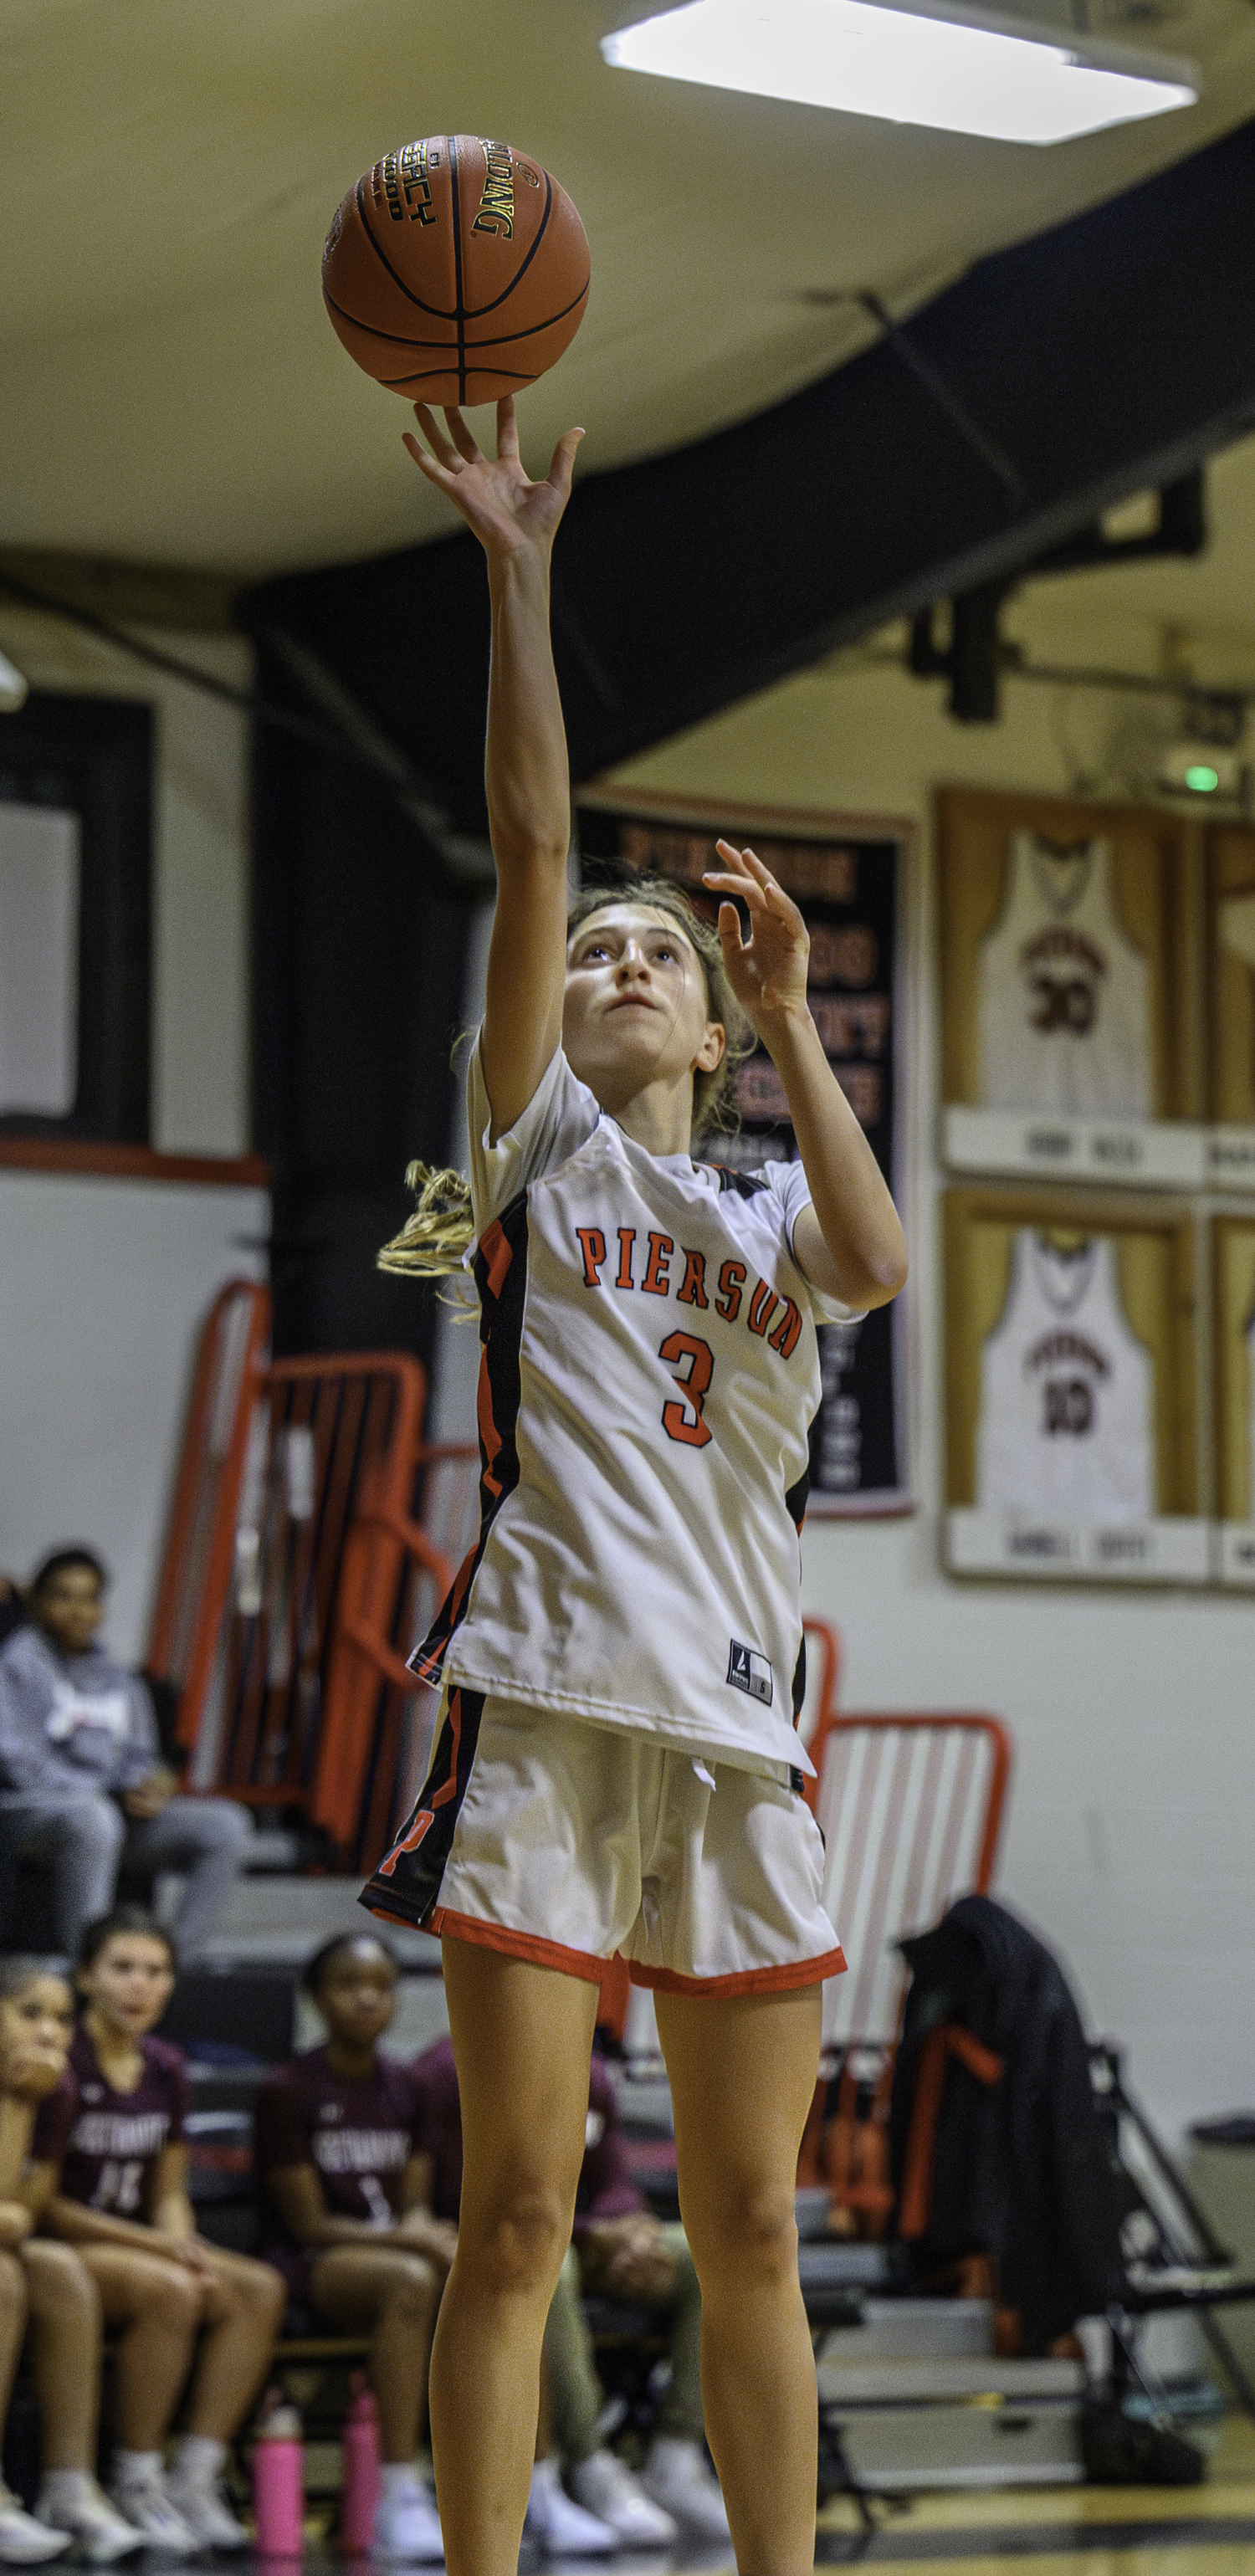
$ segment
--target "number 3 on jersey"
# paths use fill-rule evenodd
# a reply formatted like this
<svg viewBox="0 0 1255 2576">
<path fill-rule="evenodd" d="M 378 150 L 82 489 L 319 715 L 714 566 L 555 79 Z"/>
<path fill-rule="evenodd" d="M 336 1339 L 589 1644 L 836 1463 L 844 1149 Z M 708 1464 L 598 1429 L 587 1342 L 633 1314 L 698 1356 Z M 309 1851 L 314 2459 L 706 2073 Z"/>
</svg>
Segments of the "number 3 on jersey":
<svg viewBox="0 0 1255 2576">
<path fill-rule="evenodd" d="M 713 1374 L 714 1354 L 707 1342 L 687 1333 L 675 1330 L 660 1345 L 659 1358 L 677 1371 L 676 1382 L 683 1390 L 682 1399 L 667 1401 L 662 1410 L 662 1425 L 671 1439 L 690 1445 L 703 1446 L 711 1440 L 712 1434 L 703 1417 L 703 1404 Z M 679 1375 L 680 1363 L 689 1362 L 686 1374 Z"/>
</svg>

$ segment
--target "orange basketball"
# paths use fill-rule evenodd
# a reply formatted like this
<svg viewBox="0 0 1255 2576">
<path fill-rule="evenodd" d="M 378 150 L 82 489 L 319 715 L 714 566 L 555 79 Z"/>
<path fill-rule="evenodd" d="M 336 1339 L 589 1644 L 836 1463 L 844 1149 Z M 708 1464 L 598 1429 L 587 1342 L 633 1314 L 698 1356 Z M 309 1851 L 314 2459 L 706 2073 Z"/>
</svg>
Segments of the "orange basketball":
<svg viewBox="0 0 1255 2576">
<path fill-rule="evenodd" d="M 553 365 L 571 341 L 586 308 L 590 274 L 588 243 L 578 214 L 568 195 L 540 164 L 504 143 L 463 135 L 441 135 L 387 154 L 348 191 L 331 223 L 322 260 L 323 292 L 333 327 L 349 353 L 369 375 L 410 401 L 472 406 L 523 389 Z"/>
</svg>

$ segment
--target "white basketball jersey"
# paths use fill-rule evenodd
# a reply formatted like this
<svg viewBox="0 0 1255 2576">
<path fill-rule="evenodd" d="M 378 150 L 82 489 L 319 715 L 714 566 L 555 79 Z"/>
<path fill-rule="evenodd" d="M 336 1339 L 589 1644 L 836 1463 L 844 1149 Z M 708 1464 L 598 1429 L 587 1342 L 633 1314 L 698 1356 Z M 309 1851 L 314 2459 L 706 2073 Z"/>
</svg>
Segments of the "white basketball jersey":
<svg viewBox="0 0 1255 2576">
<path fill-rule="evenodd" d="M 1010 841 L 1004 902 L 998 920 L 982 942 L 977 973 L 982 1106 L 999 1109 L 1142 1118 L 1152 1114 L 1149 968 L 1145 959 L 1125 935 L 1114 910 L 1111 845 L 1097 838 L 1060 846 L 1033 832 L 1020 831 Z"/>
<path fill-rule="evenodd" d="M 811 1289 L 792 1257 L 793 1225 L 810 1196 L 802 1165 L 771 1165 L 758 1177 L 646 1152 L 606 1115 L 558 1051 L 517 1126 L 491 1146 L 478 1046 L 472 1060 L 468 1106 L 483 1351 L 479 1400 L 482 1518 L 480 1536 L 414 1665 L 424 1676 L 633 1729 L 746 1766 L 810 1769 L 792 1722 L 801 1636 L 799 1528 L 808 1474 L 808 1430 L 822 1391 L 815 1317 L 843 1320 L 850 1311 Z"/>
<path fill-rule="evenodd" d="M 1245 1322 L 1244 1333 L 1248 1372 L 1248 1485 L 1246 1517 L 1249 1521 L 1255 1521 L 1255 1309 Z"/>
<path fill-rule="evenodd" d="M 1061 1251 L 1030 1229 L 1022 1229 L 1014 1240 L 1007 1297 L 1001 1317 L 983 1346 L 977 1452 L 977 1500 L 980 1508 L 1030 1514 L 1042 1520 L 1081 1523 L 1147 1519 L 1156 1511 L 1153 1423 L 1153 1364 L 1150 1354 L 1132 1332 L 1121 1305 L 1112 1239 L 1094 1238 L 1073 1251 Z"/>
</svg>

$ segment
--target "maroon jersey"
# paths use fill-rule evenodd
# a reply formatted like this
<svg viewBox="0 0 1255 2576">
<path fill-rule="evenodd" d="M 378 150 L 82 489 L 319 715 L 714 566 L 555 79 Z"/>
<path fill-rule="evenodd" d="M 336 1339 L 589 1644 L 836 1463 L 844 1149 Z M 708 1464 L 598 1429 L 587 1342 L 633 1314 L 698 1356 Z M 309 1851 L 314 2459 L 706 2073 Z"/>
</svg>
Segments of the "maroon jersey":
<svg viewBox="0 0 1255 2576">
<path fill-rule="evenodd" d="M 260 2089 L 256 2119 L 256 2168 L 262 2208 L 262 2255 L 280 2268 L 293 2286 L 302 2286 L 310 2252 L 289 2236 L 266 2188 L 274 2171 L 311 2163 L 318 2174 L 328 2212 L 389 2228 L 401 2212 L 400 2187 L 405 2166 L 419 2145 L 418 2089 L 409 2068 L 381 2055 L 371 2076 L 354 2082 L 334 2074 L 322 2047 L 295 2059 Z"/>
<path fill-rule="evenodd" d="M 182 2142 L 191 2090 L 181 2052 L 168 2043 L 148 2036 L 139 2042 L 144 2068 L 139 2082 L 130 2092 L 116 2092 L 105 2080 L 91 2038 L 80 2024 L 71 2046 L 66 2075 L 39 2108 L 32 2144 L 32 2160 L 59 2165 L 61 2194 L 92 2208 L 141 2221 L 150 2217 L 157 2162 L 166 2146 Z"/>
<path fill-rule="evenodd" d="M 574 2234 L 593 2224 L 646 2209 L 648 2205 L 632 2179 L 618 2118 L 613 2085 L 603 2061 L 596 2056 L 591 2060 L 585 2153 L 577 2190 Z M 415 2061 L 412 2070 L 418 2097 L 420 2122 L 419 2145 L 433 2160 L 432 2206 L 435 2216 L 456 2223 L 459 2213 L 462 2172 L 462 2134 L 458 2083 L 451 2042 L 446 2038 L 436 2042 Z"/>
</svg>

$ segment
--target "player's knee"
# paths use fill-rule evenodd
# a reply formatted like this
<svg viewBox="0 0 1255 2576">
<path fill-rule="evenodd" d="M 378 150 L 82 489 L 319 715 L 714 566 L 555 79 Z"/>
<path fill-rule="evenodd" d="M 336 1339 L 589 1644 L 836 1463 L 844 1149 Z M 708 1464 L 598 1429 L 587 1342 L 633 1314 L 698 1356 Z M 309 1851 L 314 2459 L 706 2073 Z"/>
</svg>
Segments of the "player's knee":
<svg viewBox="0 0 1255 2576">
<path fill-rule="evenodd" d="M 58 1823 L 61 1865 L 66 1871 L 75 1873 L 101 1860 L 115 1869 L 120 1859 L 126 1830 L 125 1820 L 117 1804 L 105 1795 L 94 1795 L 68 1803 L 60 1813 Z"/>
<path fill-rule="evenodd" d="M 166 2328 L 191 2334 L 200 2322 L 205 2304 L 206 2285 L 200 2277 L 175 2264 L 164 2265 L 147 2286 L 147 2295 L 143 2302 L 144 2312 L 152 2321 Z"/>
<path fill-rule="evenodd" d="M 178 1802 L 177 1822 L 180 1834 L 189 1852 L 198 1854 L 203 1858 L 225 1854 L 238 1866 L 242 1863 L 253 1832 L 249 1811 L 235 1801 L 217 1797 L 201 1799 L 182 1798 Z"/>
<path fill-rule="evenodd" d="M 237 2259 L 219 2272 L 219 2279 L 229 2304 L 239 2316 L 241 2312 L 266 2326 L 278 2326 L 289 2298 L 283 2278 L 269 2262 L 254 2262 L 250 2254 L 237 2254 Z"/>
<path fill-rule="evenodd" d="M 69 2319 L 91 2338 L 96 2333 L 99 2311 L 99 2295 L 95 2283 L 75 2247 L 45 2239 L 28 2240 L 24 2255 L 28 2284 L 28 2301 L 31 2312 L 35 2317 Z"/>
<path fill-rule="evenodd" d="M 465 2207 L 459 2229 L 459 2258 L 471 2264 L 498 2291 L 529 2293 L 543 2287 L 551 2292 L 560 2270 L 570 2237 L 571 2208 L 543 2181 L 520 2180 L 475 2215 L 468 2238 Z"/>
<path fill-rule="evenodd" d="M 287 2294 L 283 2278 L 271 2265 L 248 2258 L 242 2258 L 231 2268 L 230 2283 L 237 2305 L 260 2323 L 276 2332 L 284 2312 Z"/>
<path fill-rule="evenodd" d="M 421 2255 L 406 2253 L 397 2255 L 390 2264 L 382 2304 L 391 2319 L 417 2329 L 425 2326 L 430 2317 L 438 2288 L 434 2267 Z"/>
<path fill-rule="evenodd" d="M 27 2304 L 27 2284 L 23 2266 L 13 2254 L 3 2250 L 0 2254 L 0 2329 L 11 2333 L 25 2316 Z"/>
<path fill-rule="evenodd" d="M 724 2192 L 692 2232 L 692 2253 L 704 2290 L 713 2277 L 731 2275 L 743 2282 L 763 2283 L 795 2274 L 797 2241 L 794 2191 L 774 2183 L 749 2180 Z"/>
<path fill-rule="evenodd" d="M 250 1811 L 238 1802 L 227 1799 L 212 1799 L 204 1802 L 204 1811 L 212 1824 L 214 1845 L 219 1849 L 230 1852 L 239 1864 L 252 1840 L 253 1827 Z"/>
</svg>

